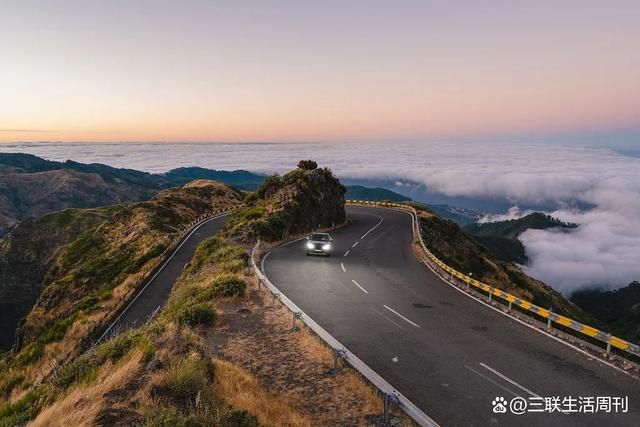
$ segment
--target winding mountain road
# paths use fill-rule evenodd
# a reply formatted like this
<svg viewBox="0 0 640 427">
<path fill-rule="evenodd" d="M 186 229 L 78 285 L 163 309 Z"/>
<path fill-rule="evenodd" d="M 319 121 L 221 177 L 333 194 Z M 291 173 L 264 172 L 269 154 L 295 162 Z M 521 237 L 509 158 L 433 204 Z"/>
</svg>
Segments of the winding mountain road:
<svg viewBox="0 0 640 427">
<path fill-rule="evenodd" d="M 577 350 L 474 300 L 463 292 L 447 284 L 417 260 L 412 251 L 412 219 L 408 213 L 389 209 L 351 206 L 347 208 L 350 224 L 334 232 L 333 252 L 330 258 L 305 256 L 304 240 L 290 243 L 274 249 L 263 258 L 263 270 L 272 282 L 305 312 L 402 393 L 443 426 L 508 425 L 558 425 L 567 426 L 640 425 L 640 382 L 608 366 L 586 357 Z M 628 397 L 628 413 L 551 413 L 497 414 L 492 411 L 492 401 L 499 396 L 509 401 L 518 395 L 530 402 L 541 402 L 546 397 L 562 399 L 600 397 Z"/>
<path fill-rule="evenodd" d="M 198 245 L 204 240 L 214 235 L 224 226 L 229 213 L 225 213 L 203 221 L 190 232 L 182 241 L 170 257 L 165 261 L 163 265 L 126 307 L 104 333 L 102 337 L 117 333 L 142 325 L 166 303 L 174 283 L 180 275 L 185 265 L 190 262 Z"/>
</svg>

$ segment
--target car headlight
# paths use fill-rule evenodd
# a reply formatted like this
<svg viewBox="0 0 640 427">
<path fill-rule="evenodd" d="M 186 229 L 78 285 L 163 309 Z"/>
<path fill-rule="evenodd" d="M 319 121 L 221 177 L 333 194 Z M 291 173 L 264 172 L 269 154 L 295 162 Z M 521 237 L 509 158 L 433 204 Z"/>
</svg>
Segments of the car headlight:
<svg viewBox="0 0 640 427">
<path fill-rule="evenodd" d="M 325 243 L 322 247 L 323 250 L 326 251 L 330 250 L 331 245 L 328 242 L 326 245 Z"/>
<path fill-rule="evenodd" d="M 307 244 L 307 248 L 309 249 L 313 249 L 314 248 L 314 244 L 312 242 L 308 242 Z"/>
</svg>

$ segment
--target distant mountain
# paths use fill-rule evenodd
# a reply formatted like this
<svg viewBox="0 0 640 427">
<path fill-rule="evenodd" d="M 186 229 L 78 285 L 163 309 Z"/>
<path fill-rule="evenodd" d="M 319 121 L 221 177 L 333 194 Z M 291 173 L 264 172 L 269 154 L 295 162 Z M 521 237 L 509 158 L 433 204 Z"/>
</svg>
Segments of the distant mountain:
<svg viewBox="0 0 640 427">
<path fill-rule="evenodd" d="M 527 261 L 524 245 L 518 240 L 518 236 L 525 231 L 529 229 L 568 228 L 574 228 L 578 225 L 563 222 L 557 219 L 543 213 L 535 212 L 519 219 L 485 223 L 478 223 L 466 225 L 465 230 L 486 246 L 495 257 L 503 261 L 514 262 L 525 264 Z"/>
<path fill-rule="evenodd" d="M 634 342 L 640 342 L 640 281 L 634 281 L 625 287 L 614 291 L 609 291 L 597 289 L 578 291 L 573 294 L 570 299 L 573 302 L 602 322 L 609 328 L 611 332 Z"/>
<path fill-rule="evenodd" d="M 225 184 L 230 185 L 242 190 L 251 191 L 256 190 L 261 183 L 266 179 L 265 175 L 257 174 L 243 170 L 227 171 L 222 171 L 209 169 L 198 167 L 181 167 L 170 171 L 162 175 L 174 185 L 183 185 L 195 179 L 201 179 L 214 180 Z"/>
<path fill-rule="evenodd" d="M 152 174 L 130 169 L 115 168 L 101 164 L 85 164 L 72 161 L 59 162 L 46 160 L 30 154 L 16 153 L 0 153 L 0 238 L 19 222 L 30 217 L 38 217 L 53 212 L 69 208 L 93 208 L 110 205 L 130 203 L 149 200 L 161 190 L 182 185 L 193 180 L 202 179 L 215 180 L 242 189 L 251 190 L 256 188 L 266 177 L 245 171 L 219 171 L 200 168 L 183 168 L 175 169 L 164 174 Z"/>
<path fill-rule="evenodd" d="M 384 188 L 371 188 L 358 185 L 347 185 L 346 199 L 356 200 L 379 201 L 385 201 L 400 202 L 411 201 L 411 198 L 405 196 Z"/>
<path fill-rule="evenodd" d="M 446 204 L 439 204 L 431 205 L 430 203 L 429 207 L 442 217 L 446 219 L 449 219 L 457 223 L 458 225 L 463 226 L 476 223 L 480 218 L 484 217 L 486 213 L 476 209 L 471 209 L 463 208 Z"/>
<path fill-rule="evenodd" d="M 27 218 L 41 216 L 51 212 L 69 208 L 89 208 L 148 200 L 162 188 L 170 185 L 165 179 L 151 174 L 127 169 L 119 169 L 97 164 L 88 165 L 70 161 L 64 162 L 52 162 L 27 154 L 0 153 L 0 236 L 4 235 L 16 223 Z"/>
<path fill-rule="evenodd" d="M 36 217 L 67 208 L 91 208 L 149 200 L 162 189 L 183 185 L 191 181 L 202 179 L 213 180 L 247 191 L 254 191 L 264 182 L 267 176 L 243 170 L 224 171 L 195 167 L 181 167 L 162 174 L 153 174 L 130 169 L 115 168 L 101 164 L 84 164 L 68 160 L 64 162 L 50 161 L 30 154 L 16 153 L 0 153 L 0 237 L 6 234 L 15 224 L 27 218 Z M 386 200 L 393 201 L 410 201 L 410 198 L 384 188 L 369 188 L 359 185 L 347 186 L 347 198 L 376 201 Z"/>
<path fill-rule="evenodd" d="M 105 182 L 118 183 L 125 183 L 151 189 L 160 189 L 168 187 L 170 183 L 164 178 L 159 175 L 130 169 L 120 168 L 116 168 L 106 165 L 94 163 L 90 164 L 79 163 L 69 160 L 63 162 L 51 161 L 43 159 L 34 155 L 22 153 L 0 153 L 0 165 L 12 168 L 14 172 L 23 173 L 32 173 L 62 170 L 74 171 L 82 173 L 90 173 L 99 175 Z"/>
</svg>

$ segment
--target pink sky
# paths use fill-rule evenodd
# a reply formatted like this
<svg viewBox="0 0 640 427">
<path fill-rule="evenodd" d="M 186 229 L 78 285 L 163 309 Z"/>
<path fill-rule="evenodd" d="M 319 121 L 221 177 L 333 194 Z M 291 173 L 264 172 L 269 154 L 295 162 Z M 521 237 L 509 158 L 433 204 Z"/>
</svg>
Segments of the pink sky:
<svg viewBox="0 0 640 427">
<path fill-rule="evenodd" d="M 436 138 L 640 128 L 640 2 L 636 1 L 384 1 L 260 2 L 150 1 L 16 1 L 4 4 L 0 20 L 0 141 L 297 141 L 318 140 L 327 141 Z"/>
</svg>

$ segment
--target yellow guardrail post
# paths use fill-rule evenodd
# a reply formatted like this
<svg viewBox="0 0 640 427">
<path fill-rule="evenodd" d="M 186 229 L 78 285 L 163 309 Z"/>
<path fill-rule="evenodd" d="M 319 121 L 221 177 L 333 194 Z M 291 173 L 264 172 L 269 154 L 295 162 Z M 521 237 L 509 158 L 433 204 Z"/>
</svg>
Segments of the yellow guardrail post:
<svg viewBox="0 0 640 427">
<path fill-rule="evenodd" d="M 466 275 L 456 270 L 439 260 L 425 245 L 421 233 L 421 228 L 416 208 L 410 205 L 395 203 L 372 202 L 357 200 L 347 200 L 346 203 L 400 208 L 412 211 L 415 224 L 414 231 L 423 250 L 429 259 L 424 259 L 425 263 L 434 262 L 435 270 L 442 272 L 441 277 L 457 287 L 462 288 L 462 282 L 466 282 L 466 289 L 469 293 L 471 283 L 479 290 L 488 291 L 488 302 L 492 301 L 494 292 L 497 297 L 508 302 L 508 312 L 513 312 L 513 302 L 525 311 L 547 318 L 547 331 L 552 331 L 554 321 L 559 324 L 570 328 L 578 333 L 606 343 L 606 354 L 609 355 L 612 347 L 640 357 L 640 346 L 576 321 L 561 315 L 553 314 L 552 307 L 547 310 L 513 295 L 473 279 L 471 273 Z"/>
</svg>

